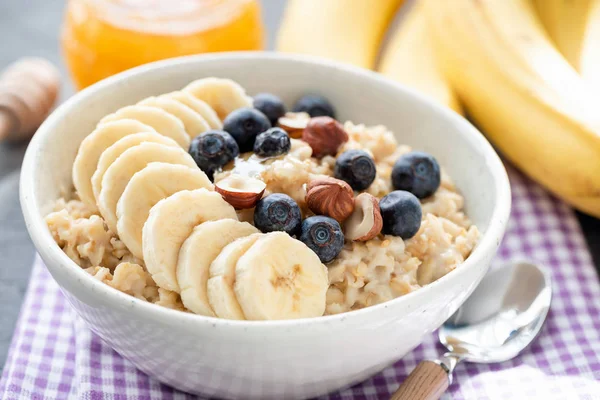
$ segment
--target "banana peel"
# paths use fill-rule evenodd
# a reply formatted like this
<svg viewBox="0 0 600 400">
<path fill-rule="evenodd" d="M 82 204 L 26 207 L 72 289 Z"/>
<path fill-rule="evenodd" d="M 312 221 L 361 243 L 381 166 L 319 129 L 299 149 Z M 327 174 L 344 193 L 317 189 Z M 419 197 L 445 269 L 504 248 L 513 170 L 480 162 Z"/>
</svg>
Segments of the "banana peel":
<svg viewBox="0 0 600 400">
<path fill-rule="evenodd" d="M 582 51 L 584 46 L 584 41 L 592 9 L 597 0 L 532 0 L 538 15 L 550 37 L 558 49 L 575 69 L 580 70 L 581 64 Z"/>
<path fill-rule="evenodd" d="M 585 80 L 593 86 L 596 91 L 600 92 L 600 0 L 595 0 L 588 23 L 581 56 L 580 72 Z"/>
<path fill-rule="evenodd" d="M 286 8 L 279 32 L 276 46 L 277 50 L 283 52 L 307 54 L 324 57 L 334 60 L 370 69 L 374 67 L 380 45 L 389 24 L 404 0 L 290 0 Z"/>
<path fill-rule="evenodd" d="M 463 110 L 455 92 L 451 87 L 438 64 L 424 13 L 422 2 L 417 2 L 408 12 L 396 30 L 392 35 L 388 44 L 382 54 L 378 71 L 384 75 L 419 91 L 427 95 L 438 102 L 449 107 L 460 114 L 463 114 Z"/>
</svg>

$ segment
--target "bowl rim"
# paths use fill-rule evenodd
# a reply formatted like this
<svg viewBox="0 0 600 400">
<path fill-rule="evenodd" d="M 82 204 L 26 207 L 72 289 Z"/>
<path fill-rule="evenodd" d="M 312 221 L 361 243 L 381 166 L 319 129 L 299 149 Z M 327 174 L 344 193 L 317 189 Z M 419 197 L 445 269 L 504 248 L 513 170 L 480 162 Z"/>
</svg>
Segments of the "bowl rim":
<svg viewBox="0 0 600 400">
<path fill-rule="evenodd" d="M 511 191 L 507 173 L 499 157 L 487 139 L 468 121 L 454 111 L 439 104 L 413 89 L 391 80 L 378 73 L 358 67 L 329 60 L 321 57 L 260 51 L 228 52 L 177 57 L 147 64 L 119 73 L 96 83 L 75 94 L 58 107 L 41 125 L 32 139 L 25 154 L 20 177 L 20 202 L 26 225 L 37 252 L 44 258 L 54 262 L 81 285 L 102 298 L 106 306 L 119 309 L 126 307 L 128 311 L 160 323 L 182 326 L 192 324 L 215 327 L 220 326 L 240 329 L 257 328 L 286 328 L 298 326 L 331 324 L 342 321 L 356 319 L 389 307 L 398 307 L 416 297 L 426 296 L 448 281 L 459 280 L 466 274 L 490 252 L 496 252 L 506 229 L 511 207 Z M 458 268 L 438 280 L 407 294 L 377 305 L 343 313 L 318 317 L 283 320 L 264 321 L 232 320 L 177 311 L 138 299 L 111 287 L 95 279 L 66 255 L 54 240 L 36 203 L 34 179 L 36 158 L 42 149 L 43 138 L 50 135 L 56 123 L 70 112 L 71 108 L 82 99 L 94 96 L 95 92 L 117 84 L 139 74 L 183 64 L 200 64 L 208 62 L 228 60 L 232 62 L 246 59 L 281 60 L 310 65 L 316 68 L 342 70 L 348 74 L 390 85 L 414 100 L 424 103 L 436 113 L 456 122 L 461 126 L 460 131 L 472 140 L 485 152 L 486 166 L 494 178 L 494 184 L 497 195 L 496 204 L 491 214 L 490 224 L 470 255 Z"/>
</svg>

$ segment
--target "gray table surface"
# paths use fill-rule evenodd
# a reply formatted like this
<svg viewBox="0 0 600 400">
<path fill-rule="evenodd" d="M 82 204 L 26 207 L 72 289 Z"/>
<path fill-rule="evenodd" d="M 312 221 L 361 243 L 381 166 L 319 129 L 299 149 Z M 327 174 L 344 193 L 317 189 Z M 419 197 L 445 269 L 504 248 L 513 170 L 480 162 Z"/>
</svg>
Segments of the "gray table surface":
<svg viewBox="0 0 600 400">
<path fill-rule="evenodd" d="M 0 329 L 0 365 L 3 365 L 28 280 L 31 265 L 34 258 L 34 248 L 25 229 L 18 198 L 18 183 L 20 166 L 26 145 L 0 145 L 0 261 Z M 33 55 L 46 57 L 60 67 L 65 77 L 67 76 L 60 54 L 58 42 L 58 35 L 64 4 L 63 0 L 0 0 L 0 70 L 20 56 Z M 281 14 L 286 0 L 263 0 L 265 22 L 269 30 L 269 47 L 271 47 Z M 596 259 L 596 265 L 600 265 L 600 221 L 589 217 L 579 216 Z M 70 84 L 66 78 L 61 96 L 63 100 L 74 92 Z"/>
</svg>

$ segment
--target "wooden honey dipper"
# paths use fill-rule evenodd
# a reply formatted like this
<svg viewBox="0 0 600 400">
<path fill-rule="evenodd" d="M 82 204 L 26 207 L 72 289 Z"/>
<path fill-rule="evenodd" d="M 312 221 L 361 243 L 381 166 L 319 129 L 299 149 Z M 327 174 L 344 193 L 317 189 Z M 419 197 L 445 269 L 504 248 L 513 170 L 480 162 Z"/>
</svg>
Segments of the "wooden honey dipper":
<svg viewBox="0 0 600 400">
<path fill-rule="evenodd" d="M 0 75 L 0 141 L 16 141 L 29 139 L 48 115 L 57 100 L 60 84 L 60 75 L 57 69 L 48 61 L 41 58 L 28 57 L 23 58 L 8 66 Z"/>
</svg>

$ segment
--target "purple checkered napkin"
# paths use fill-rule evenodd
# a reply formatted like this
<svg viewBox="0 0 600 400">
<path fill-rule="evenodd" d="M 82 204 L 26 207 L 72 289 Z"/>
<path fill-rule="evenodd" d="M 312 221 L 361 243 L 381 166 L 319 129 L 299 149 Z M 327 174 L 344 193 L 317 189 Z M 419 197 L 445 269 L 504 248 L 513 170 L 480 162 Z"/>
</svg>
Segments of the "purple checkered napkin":
<svg viewBox="0 0 600 400">
<path fill-rule="evenodd" d="M 443 399 L 503 400 L 507 399 L 582 400 L 600 399 L 600 284 L 575 215 L 566 205 L 551 197 L 538 186 L 511 170 L 510 175 L 513 194 L 513 211 L 507 234 L 496 262 L 500 264 L 512 259 L 525 257 L 538 260 L 551 271 L 555 287 L 552 307 L 546 324 L 536 342 L 516 359 L 504 363 L 484 365 L 462 364 L 455 370 L 454 383 Z M 0 383 L 0 400 L 29 399 L 157 399 L 182 399 L 195 398 L 163 385 L 140 372 L 90 332 L 71 310 L 56 284 L 38 257 L 34 267 L 30 284 Z M 419 361 L 426 358 L 435 358 L 444 351 L 432 334 L 419 347 L 393 366 L 359 385 L 324 397 L 324 399 L 387 399 Z"/>
</svg>

